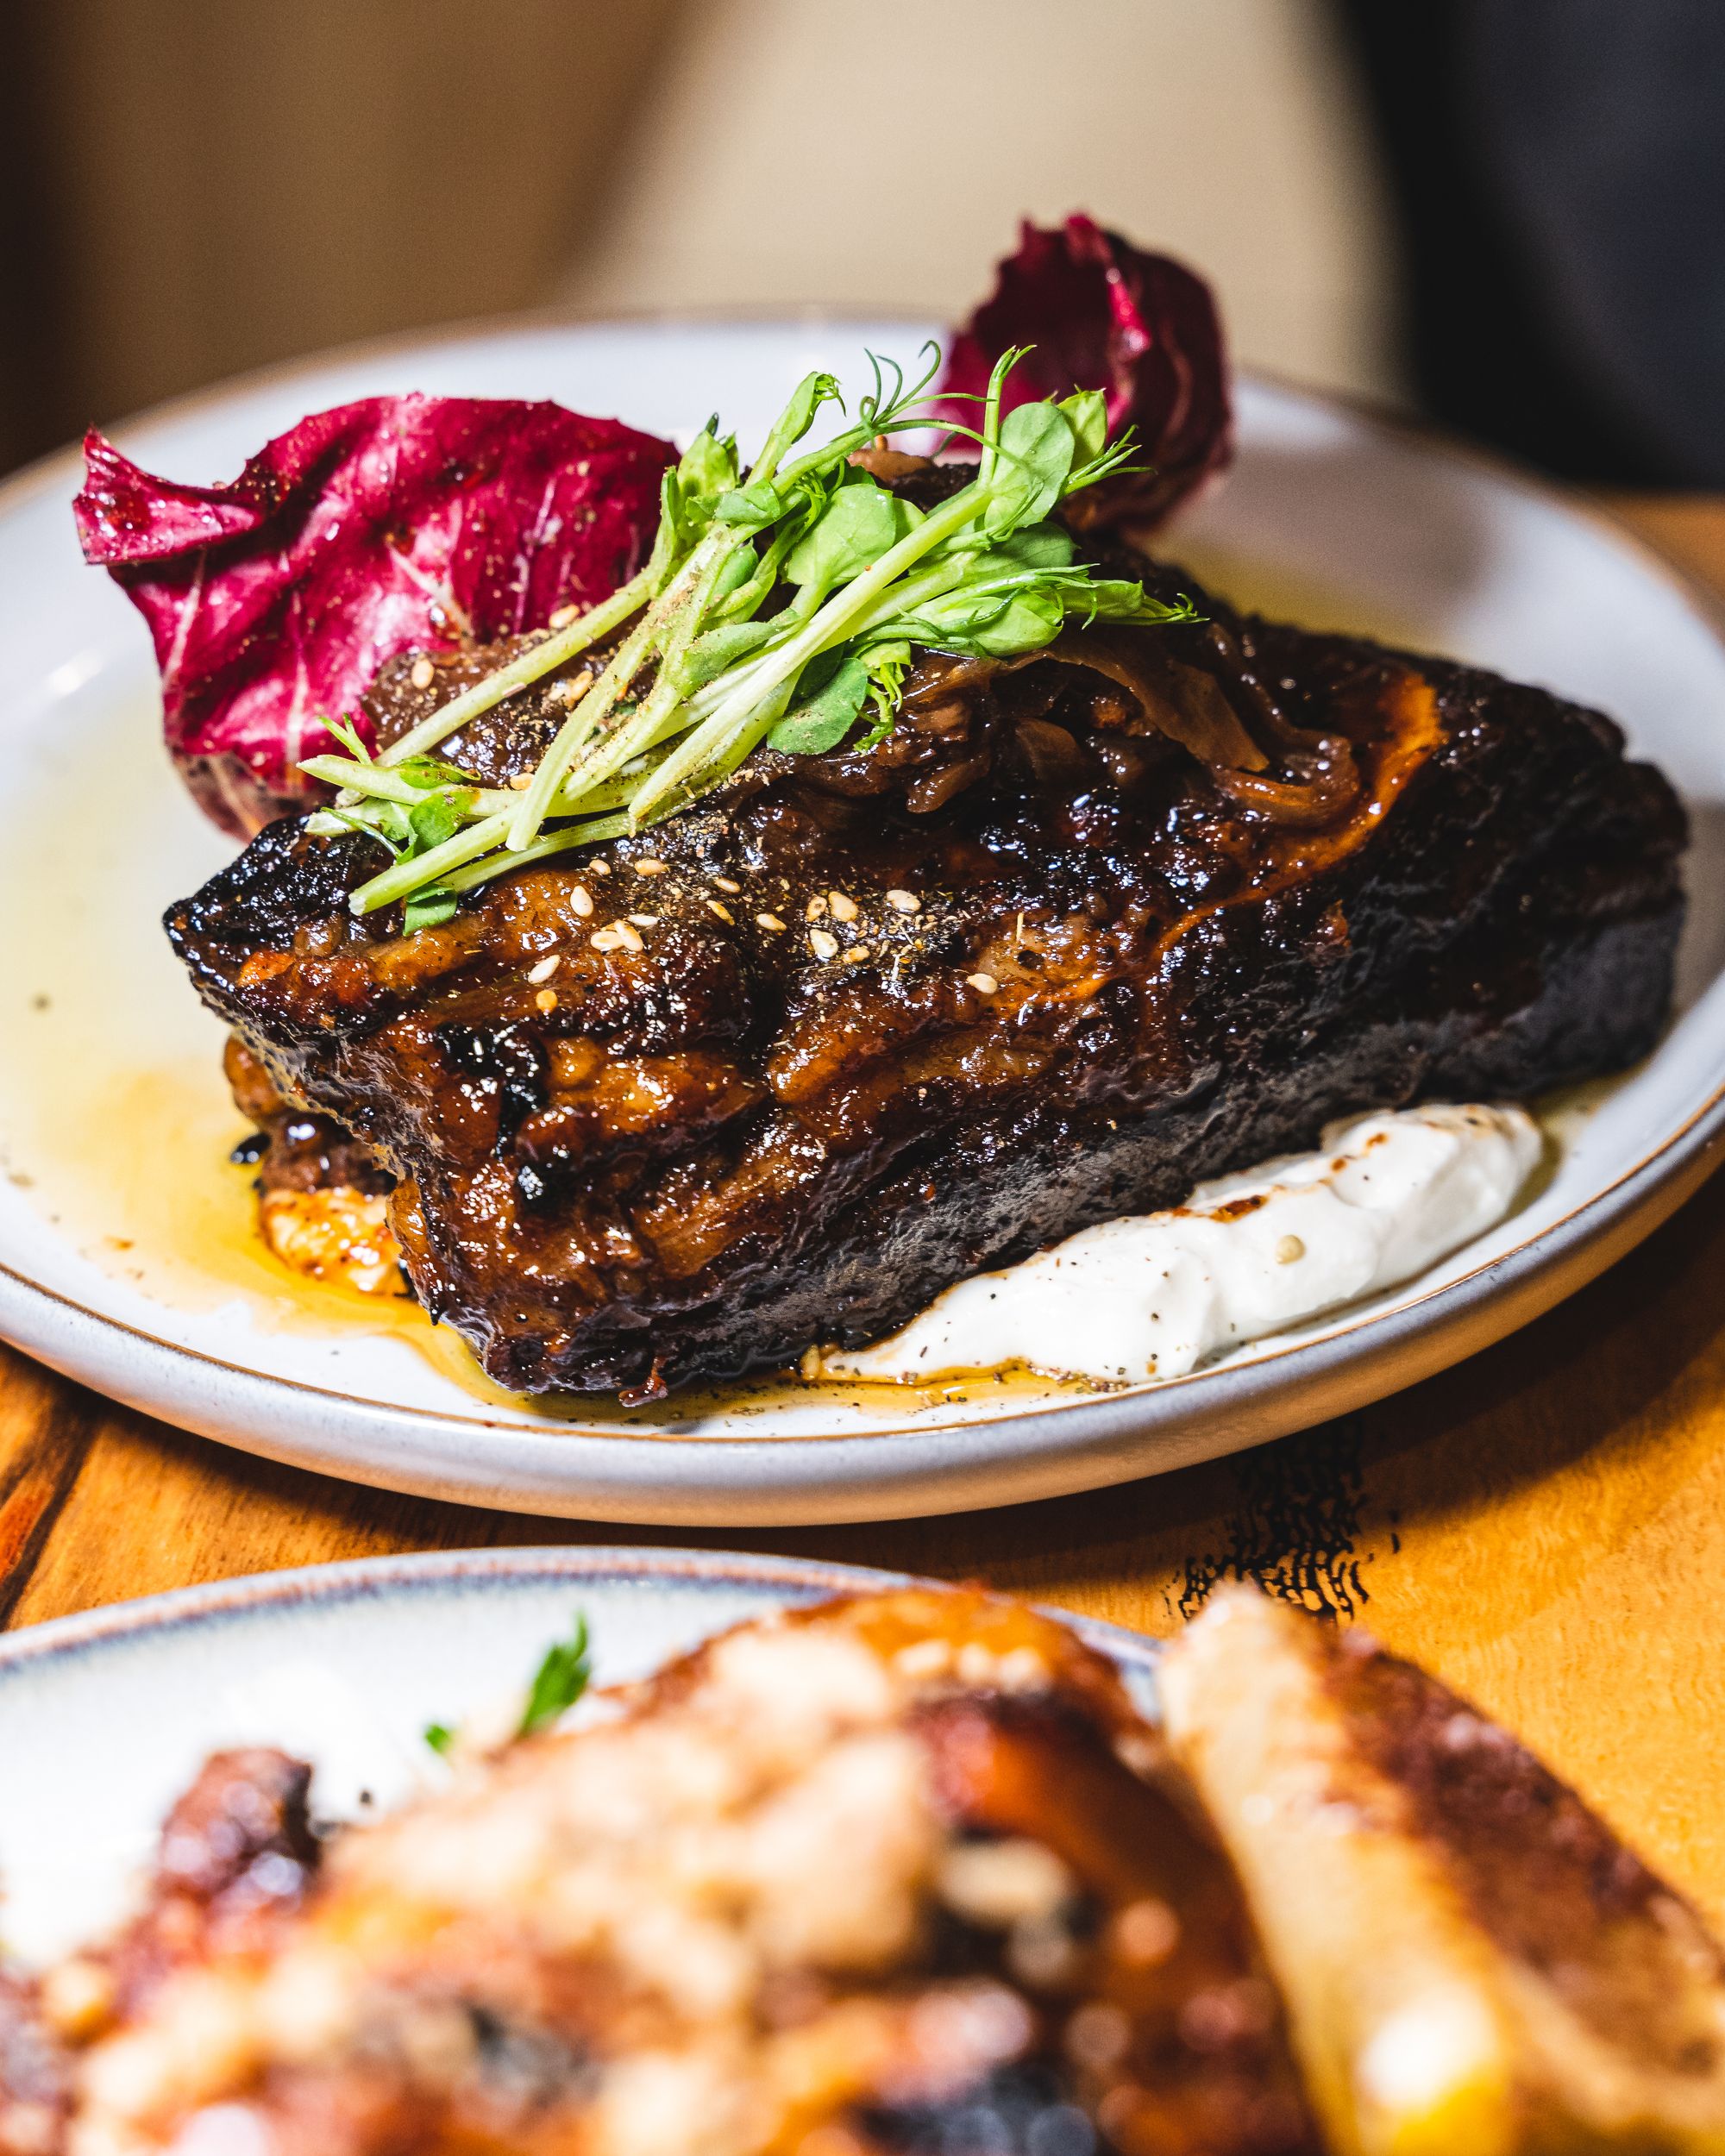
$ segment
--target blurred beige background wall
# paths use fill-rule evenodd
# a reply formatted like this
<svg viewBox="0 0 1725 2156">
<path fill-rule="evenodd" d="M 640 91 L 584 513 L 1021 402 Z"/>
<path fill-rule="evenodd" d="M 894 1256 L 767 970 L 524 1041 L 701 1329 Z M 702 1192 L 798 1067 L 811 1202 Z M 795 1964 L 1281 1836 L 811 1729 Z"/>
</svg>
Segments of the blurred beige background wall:
<svg viewBox="0 0 1725 2156">
<path fill-rule="evenodd" d="M 981 294 L 1022 212 L 1053 218 L 1076 206 L 1189 258 L 1217 281 L 1239 356 L 1322 383 L 1389 392 L 1389 245 L 1359 103 L 1320 0 L 6 0 L 7 63 L 0 68 L 0 466 L 166 397 L 259 365 L 349 341 L 486 313 L 556 304 L 587 311 L 839 303 L 959 312 Z"/>
<path fill-rule="evenodd" d="M 946 313 L 981 293 L 984 266 L 1007 248 L 1021 211 L 1048 221 L 1077 207 L 1203 267 L 1218 285 L 1239 356 L 1318 382 L 1387 394 L 1395 387 L 1389 347 L 1393 270 L 1381 189 L 1359 99 L 1320 0 L 705 0 L 660 50 L 638 126 L 635 164 L 581 241 L 561 291 L 582 308 L 889 302 Z"/>
</svg>

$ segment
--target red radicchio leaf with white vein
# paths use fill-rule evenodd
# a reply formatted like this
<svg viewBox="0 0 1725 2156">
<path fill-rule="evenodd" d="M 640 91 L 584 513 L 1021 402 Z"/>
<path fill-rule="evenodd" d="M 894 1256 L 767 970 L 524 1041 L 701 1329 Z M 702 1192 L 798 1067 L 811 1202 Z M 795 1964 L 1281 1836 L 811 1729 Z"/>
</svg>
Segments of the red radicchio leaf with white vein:
<svg viewBox="0 0 1725 2156">
<path fill-rule="evenodd" d="M 94 430 L 85 438 L 86 482 L 73 507 L 86 560 L 109 568 L 147 620 L 160 668 L 166 744 L 194 795 L 214 820 L 242 837 L 325 794 L 295 768 L 302 758 L 334 747 L 318 725 L 323 716 L 358 716 L 360 699 L 386 661 L 412 648 L 445 649 L 470 636 L 483 642 L 543 626 L 557 608 L 600 601 L 640 567 L 657 524 L 662 472 L 676 454 L 671 445 L 614 421 L 580 417 L 553 403 L 414 396 L 369 398 L 308 417 L 267 444 L 231 485 L 183 486 L 142 472 Z"/>
<path fill-rule="evenodd" d="M 1019 252 L 999 265 L 996 291 L 954 337 L 938 393 L 950 398 L 943 414 L 975 429 L 981 424 L 975 396 L 986 390 L 994 363 L 1010 345 L 1034 347 L 1006 382 L 1004 408 L 1084 389 L 1106 392 L 1109 435 L 1136 428 L 1139 471 L 1118 474 L 1071 497 L 1063 513 L 1082 527 L 1157 523 L 1227 464 L 1233 453 L 1232 420 L 1224 340 L 1213 296 L 1204 281 L 1169 257 L 1141 251 L 1082 215 L 1054 229 L 1022 223 Z M 976 453 L 961 437 L 950 445 L 954 455 Z"/>
</svg>

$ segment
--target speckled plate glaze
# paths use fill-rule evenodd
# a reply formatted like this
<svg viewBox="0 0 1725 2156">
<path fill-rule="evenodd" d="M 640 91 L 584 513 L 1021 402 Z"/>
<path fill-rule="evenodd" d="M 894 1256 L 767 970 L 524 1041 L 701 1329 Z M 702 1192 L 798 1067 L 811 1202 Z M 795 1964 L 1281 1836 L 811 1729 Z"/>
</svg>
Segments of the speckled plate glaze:
<svg viewBox="0 0 1725 2156">
<path fill-rule="evenodd" d="M 1701 604 L 1634 541 L 1586 510 L 1451 447 L 1283 385 L 1248 379 L 1240 391 L 1240 460 L 1229 481 L 1170 532 L 1166 550 L 1233 598 L 1320 627 L 1358 628 L 1546 683 L 1612 711 L 1687 795 L 1697 827 L 1678 1021 L 1641 1069 L 1553 1109 L 1549 1169 L 1501 1227 L 1404 1288 L 1183 1378 L 1107 1396 L 1000 1382 L 948 1392 L 772 1385 L 674 1400 L 634 1414 L 587 1402 L 549 1410 L 492 1391 L 416 1311 L 298 1287 L 254 1245 L 244 1174 L 222 1163 L 240 1131 L 219 1076 L 220 1025 L 198 1006 L 159 934 L 159 912 L 221 864 L 226 844 L 184 799 L 160 748 L 147 639 L 122 595 L 79 561 L 67 511 L 77 463 L 57 459 L 0 491 L 0 633 L 9 665 L 0 741 L 0 1335 L 120 1400 L 233 1445 L 363 1482 L 508 1508 L 653 1523 L 788 1522 L 904 1516 L 1033 1498 L 1128 1479 L 1256 1443 L 1382 1396 L 1489 1344 L 1592 1277 L 1668 1214 L 1718 1157 L 1725 1101 L 1725 648 Z M 855 379 L 864 346 L 912 356 L 923 323 L 800 321 L 512 325 L 336 358 L 216 392 L 117 430 L 126 449 L 188 479 L 230 477 L 250 450 L 306 411 L 383 389 L 542 396 L 685 435 L 717 404 L 745 440 L 761 430 L 797 375 L 819 364 Z"/>
<path fill-rule="evenodd" d="M 210 1750 L 242 1743 L 276 1744 L 315 1764 L 314 1804 L 320 1817 L 346 1818 L 397 1802 L 428 1781 L 423 1726 L 455 1720 L 508 1695 L 580 1610 L 590 1626 L 596 1683 L 631 1680 L 731 1625 L 830 1597 L 909 1584 L 906 1575 L 800 1560 L 673 1550 L 505 1550 L 385 1557 L 252 1576 L 98 1609 L 0 1638 L 0 1763 L 28 1763 L 28 1771 L 0 1771 L 0 1949 L 39 1962 L 92 1936 L 122 1914 L 129 1885 L 148 1858 L 164 1812 Z M 1140 1705 L 1153 1712 L 1156 1644 L 1120 1628 L 1076 1616 L 1063 1620 L 1118 1664 Z"/>
</svg>

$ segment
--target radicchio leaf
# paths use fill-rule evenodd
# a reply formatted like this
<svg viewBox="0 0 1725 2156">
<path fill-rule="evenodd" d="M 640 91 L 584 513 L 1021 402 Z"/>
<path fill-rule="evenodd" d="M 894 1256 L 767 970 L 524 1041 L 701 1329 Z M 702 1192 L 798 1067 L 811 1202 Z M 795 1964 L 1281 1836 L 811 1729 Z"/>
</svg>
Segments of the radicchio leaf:
<svg viewBox="0 0 1725 2156">
<path fill-rule="evenodd" d="M 612 421 L 582 417 L 553 403 L 415 396 L 368 398 L 308 417 L 265 446 L 232 484 L 202 488 L 161 479 L 133 465 L 97 431 L 85 437 L 86 482 L 73 507 L 86 560 L 108 567 L 147 620 L 160 670 L 167 746 L 196 798 L 216 823 L 242 837 L 322 793 L 297 771 L 299 759 L 330 747 L 317 723 L 323 715 L 350 716 L 367 733 L 359 701 L 383 665 L 406 649 L 491 639 L 543 626 L 558 607 L 596 604 L 639 567 L 657 523 L 662 471 L 676 455 L 672 445 Z"/>
<path fill-rule="evenodd" d="M 1041 229 L 1024 221 L 1018 253 L 1000 263 L 995 292 L 955 335 L 939 388 L 945 416 L 975 428 L 980 407 L 969 398 L 985 392 L 994 361 L 1011 345 L 1034 347 L 1007 379 L 1004 407 L 1086 389 L 1105 392 L 1110 436 L 1130 424 L 1137 429 L 1138 471 L 1116 476 L 1070 498 L 1063 512 L 1083 526 L 1157 523 L 1230 461 L 1233 445 L 1228 375 L 1222 331 L 1212 294 L 1202 279 L 1166 256 L 1143 252 L 1079 214 L 1057 229 Z M 975 454 L 960 437 L 950 445 L 953 454 Z"/>
</svg>

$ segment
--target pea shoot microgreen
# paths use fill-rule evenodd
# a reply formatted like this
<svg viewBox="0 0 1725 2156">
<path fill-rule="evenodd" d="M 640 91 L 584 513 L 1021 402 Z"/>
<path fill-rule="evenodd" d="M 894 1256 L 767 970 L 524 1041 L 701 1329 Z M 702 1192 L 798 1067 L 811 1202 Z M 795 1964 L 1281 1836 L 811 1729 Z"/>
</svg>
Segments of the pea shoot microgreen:
<svg viewBox="0 0 1725 2156">
<path fill-rule="evenodd" d="M 577 1612 L 569 1637 L 553 1643 L 544 1653 L 526 1690 L 518 1720 L 510 1733 L 511 1739 L 530 1736 L 551 1726 L 582 1697 L 591 1679 L 590 1636 L 584 1613 Z M 433 1721 L 423 1729 L 423 1739 L 431 1750 L 447 1758 L 457 1748 L 460 1727 Z"/>
<path fill-rule="evenodd" d="M 1107 441 L 1104 398 L 1095 391 L 1003 410 L 1003 389 L 1023 351 L 1003 354 L 982 400 L 980 431 L 934 419 L 926 398 L 941 356 L 935 348 L 925 373 L 907 388 L 901 368 L 878 360 L 854 421 L 819 445 L 793 455 L 825 405 L 841 402 L 836 379 L 821 372 L 805 377 L 746 471 L 715 416 L 664 478 L 658 531 L 646 567 L 617 592 L 448 703 L 374 756 L 345 720 L 323 722 L 344 753 L 312 756 L 300 768 L 338 789 L 334 805 L 310 819 L 313 831 L 367 830 L 392 859 L 350 896 L 356 914 L 404 901 L 406 933 L 447 921 L 463 893 L 528 862 L 637 830 L 681 811 L 720 785 L 762 746 L 794 755 L 875 746 L 891 730 L 915 649 L 1007 660 L 1046 648 L 1070 620 L 1161 624 L 1192 618 L 1189 607 L 1154 599 L 1139 583 L 1102 576 L 1076 559 L 1072 534 L 1050 517 L 1062 499 L 1128 466 L 1132 436 Z M 623 631 L 621 642 L 581 688 L 524 789 L 486 788 L 434 753 L 474 717 Z M 850 457 L 896 431 L 938 423 L 980 444 L 974 479 L 927 512 L 888 491 Z"/>
<path fill-rule="evenodd" d="M 577 1614 L 570 1638 L 550 1645 L 543 1658 L 530 1683 L 518 1734 L 529 1736 L 550 1725 L 576 1703 L 586 1689 L 591 1676 L 589 1631 L 583 1614 Z"/>
</svg>

